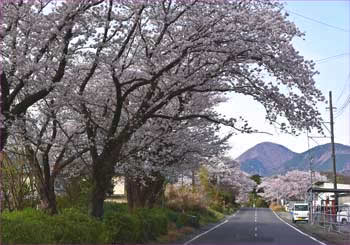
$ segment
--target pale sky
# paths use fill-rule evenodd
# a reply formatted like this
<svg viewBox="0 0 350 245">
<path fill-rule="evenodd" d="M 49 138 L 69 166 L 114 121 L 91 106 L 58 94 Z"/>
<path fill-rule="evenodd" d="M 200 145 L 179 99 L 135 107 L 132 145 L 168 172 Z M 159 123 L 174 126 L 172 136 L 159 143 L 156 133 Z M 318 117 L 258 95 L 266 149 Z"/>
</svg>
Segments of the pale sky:
<svg viewBox="0 0 350 245">
<path fill-rule="evenodd" d="M 328 100 L 328 93 L 332 90 L 333 96 L 333 106 L 338 108 L 334 111 L 335 117 L 335 142 L 350 145 L 350 116 L 349 105 L 339 114 L 348 97 L 350 98 L 350 70 L 349 72 L 350 60 L 349 56 L 350 50 L 350 19 L 349 15 L 350 11 L 350 1 L 306 1 L 290 0 L 286 2 L 286 10 L 290 13 L 289 20 L 293 21 L 298 26 L 300 30 L 306 33 L 305 40 L 295 40 L 294 43 L 297 50 L 307 59 L 311 59 L 316 61 L 316 69 L 321 73 L 315 77 L 316 86 L 321 90 Z M 265 115 L 261 105 L 243 96 L 235 95 L 230 102 L 220 107 L 220 112 L 233 116 L 242 115 L 246 117 L 249 121 L 251 126 L 273 134 L 272 136 L 264 134 L 241 134 L 232 137 L 230 141 L 232 149 L 229 153 L 231 157 L 236 158 L 245 151 L 257 144 L 266 141 L 281 144 L 296 152 L 305 152 L 308 148 L 308 142 L 306 132 L 297 137 L 280 133 L 270 126 L 265 121 Z M 329 143 L 331 138 L 314 138 L 314 140 L 310 140 L 310 148 L 322 144 Z M 319 110 L 322 114 L 324 121 L 329 122 L 329 110 L 326 109 L 327 105 L 319 104 Z M 319 136 L 316 133 L 311 136 Z M 326 126 L 330 128 L 329 123 Z"/>
</svg>

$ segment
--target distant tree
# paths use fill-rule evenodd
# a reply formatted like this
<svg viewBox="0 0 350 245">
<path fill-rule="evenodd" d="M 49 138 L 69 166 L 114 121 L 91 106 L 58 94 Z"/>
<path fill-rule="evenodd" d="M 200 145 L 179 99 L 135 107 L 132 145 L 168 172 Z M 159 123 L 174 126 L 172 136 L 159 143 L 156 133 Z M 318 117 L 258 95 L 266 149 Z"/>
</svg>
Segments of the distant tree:
<svg viewBox="0 0 350 245">
<path fill-rule="evenodd" d="M 284 199 L 297 200 L 305 200 L 307 197 L 307 190 L 311 185 L 311 177 L 309 172 L 305 172 L 296 170 L 285 173 L 287 174 L 283 175 L 276 176 L 263 178 L 262 183 L 257 187 L 259 191 L 259 189 L 263 189 L 263 193 L 259 194 L 269 201 Z M 313 182 L 320 181 L 326 181 L 327 177 L 320 175 L 317 171 L 313 177 Z"/>
<path fill-rule="evenodd" d="M 257 185 L 260 185 L 261 183 L 261 176 L 256 174 L 257 175 L 253 175 L 252 174 L 251 179 L 255 181 Z"/>
<path fill-rule="evenodd" d="M 268 205 L 266 201 L 260 196 L 259 196 L 257 192 L 257 188 L 261 183 L 261 176 L 257 175 L 253 175 L 250 177 L 254 182 L 255 180 L 256 185 L 249 195 L 248 205 L 250 206 L 261 207 L 268 207 Z"/>
</svg>

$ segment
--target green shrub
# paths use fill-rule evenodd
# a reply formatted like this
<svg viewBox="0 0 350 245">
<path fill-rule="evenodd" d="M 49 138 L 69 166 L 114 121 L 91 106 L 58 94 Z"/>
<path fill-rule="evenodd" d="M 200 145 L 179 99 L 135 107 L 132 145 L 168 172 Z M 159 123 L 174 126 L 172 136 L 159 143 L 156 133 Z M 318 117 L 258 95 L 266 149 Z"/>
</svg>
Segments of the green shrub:
<svg viewBox="0 0 350 245">
<path fill-rule="evenodd" d="M 76 209 L 70 208 L 72 209 L 66 209 L 59 215 L 52 217 L 52 222 L 51 224 L 53 228 L 52 230 L 54 234 L 54 240 L 58 243 L 68 244 L 85 243 L 104 243 L 108 242 L 108 234 L 103 223 L 87 215 Z"/>
<path fill-rule="evenodd" d="M 135 215 L 130 214 L 126 212 L 107 212 L 104 217 L 104 222 L 108 231 L 110 239 L 112 243 L 133 243 L 144 242 L 141 236 L 141 232 L 143 228 L 141 225 L 140 219 Z"/>
<path fill-rule="evenodd" d="M 176 222 L 177 229 L 178 228 L 180 228 L 184 226 L 188 226 L 198 228 L 200 225 L 200 216 L 198 215 L 188 214 L 182 213 L 184 214 L 180 214 Z"/>
<path fill-rule="evenodd" d="M 167 209 L 166 212 L 169 223 L 170 222 L 176 223 L 177 220 L 179 215 L 178 213 L 170 209 Z"/>
<path fill-rule="evenodd" d="M 8 244 L 20 244 L 18 243 L 27 244 L 54 243 L 53 235 L 49 226 L 48 227 L 50 217 L 43 213 L 43 212 L 28 208 L 21 211 L 6 212 L 1 215 L 1 238 L 3 243 Z"/>
<path fill-rule="evenodd" d="M 9 213 L 4 213 L 1 215 L 2 233 L 2 242 L 6 244 L 38 244 L 61 243 L 67 244 L 98 243 L 107 243 L 109 242 L 105 227 L 103 223 L 92 218 L 85 214 L 84 214 L 77 210 L 73 209 L 64 210 L 61 214 L 54 216 L 50 216 L 40 211 L 32 209 L 27 209 L 22 211 L 17 211 Z"/>
<path fill-rule="evenodd" d="M 104 216 L 109 215 L 111 213 L 124 213 L 129 212 L 128 207 L 126 203 L 121 203 L 109 202 L 105 202 L 104 205 Z"/>
<path fill-rule="evenodd" d="M 78 209 L 84 212 L 84 213 L 88 213 L 88 208 L 92 186 L 92 181 L 89 179 L 87 179 L 83 176 L 77 176 L 79 177 L 74 177 L 72 178 L 66 183 L 64 185 L 65 194 L 63 195 L 57 196 L 56 201 L 57 199 L 57 206 L 59 210 L 62 210 L 68 208 L 73 208 Z"/>
<path fill-rule="evenodd" d="M 147 209 L 143 208 L 145 209 L 138 209 L 135 214 L 140 218 L 141 224 L 143 228 L 142 233 L 142 237 L 144 241 L 150 241 L 154 240 L 160 235 L 165 234 L 167 233 L 168 221 L 167 215 L 165 210 L 160 208 Z"/>
</svg>

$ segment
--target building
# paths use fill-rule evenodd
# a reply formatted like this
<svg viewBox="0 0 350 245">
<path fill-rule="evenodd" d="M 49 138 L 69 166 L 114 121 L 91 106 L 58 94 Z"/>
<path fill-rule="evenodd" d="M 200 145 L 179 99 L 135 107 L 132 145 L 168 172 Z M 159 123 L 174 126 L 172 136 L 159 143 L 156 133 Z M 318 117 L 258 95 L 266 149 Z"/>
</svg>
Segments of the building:
<svg viewBox="0 0 350 245">
<path fill-rule="evenodd" d="M 334 200 L 334 184 L 331 182 L 326 182 L 320 181 L 313 184 L 312 191 L 314 193 L 313 200 L 313 206 L 321 206 L 324 201 L 329 200 Z M 337 184 L 338 202 L 339 205 L 350 202 L 350 185 L 348 184 Z M 312 188 L 309 188 L 308 192 L 310 192 Z"/>
</svg>

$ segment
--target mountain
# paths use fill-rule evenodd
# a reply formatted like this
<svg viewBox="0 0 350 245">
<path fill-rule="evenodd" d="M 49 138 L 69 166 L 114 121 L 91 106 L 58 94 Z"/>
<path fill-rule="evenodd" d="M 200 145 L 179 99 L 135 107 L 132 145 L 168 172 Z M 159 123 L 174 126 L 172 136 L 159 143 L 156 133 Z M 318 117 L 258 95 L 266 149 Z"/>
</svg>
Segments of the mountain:
<svg viewBox="0 0 350 245">
<path fill-rule="evenodd" d="M 264 176 L 269 176 L 277 174 L 282 174 L 292 170 L 310 170 L 310 157 L 312 157 L 312 169 L 316 171 L 323 172 L 332 171 L 331 144 L 328 144 L 317 146 L 303 153 L 296 153 L 281 145 L 269 142 L 264 142 L 253 147 L 244 153 L 236 159 L 240 164 L 241 170 L 251 174 L 258 174 Z M 337 172 L 348 175 L 350 172 L 350 146 L 339 144 L 335 144 L 336 154 Z"/>
<path fill-rule="evenodd" d="M 326 144 L 324 145 L 317 146 L 303 153 L 299 154 L 295 157 L 284 163 L 284 167 L 282 172 L 286 172 L 294 169 L 303 170 L 310 170 L 310 158 L 311 160 L 312 169 L 320 172 L 333 171 L 333 163 L 331 153 L 331 144 Z M 337 172 L 341 173 L 342 172 L 349 172 L 350 168 L 350 146 L 339 144 L 335 144 L 336 162 Z"/>
<path fill-rule="evenodd" d="M 236 160 L 241 163 L 241 170 L 246 172 L 250 174 L 258 174 L 264 176 L 269 176 L 274 174 L 280 171 L 284 165 L 283 164 L 297 156 L 297 153 L 293 152 L 287 148 L 281 145 L 269 142 L 265 142 L 256 145 L 238 157 Z"/>
</svg>

